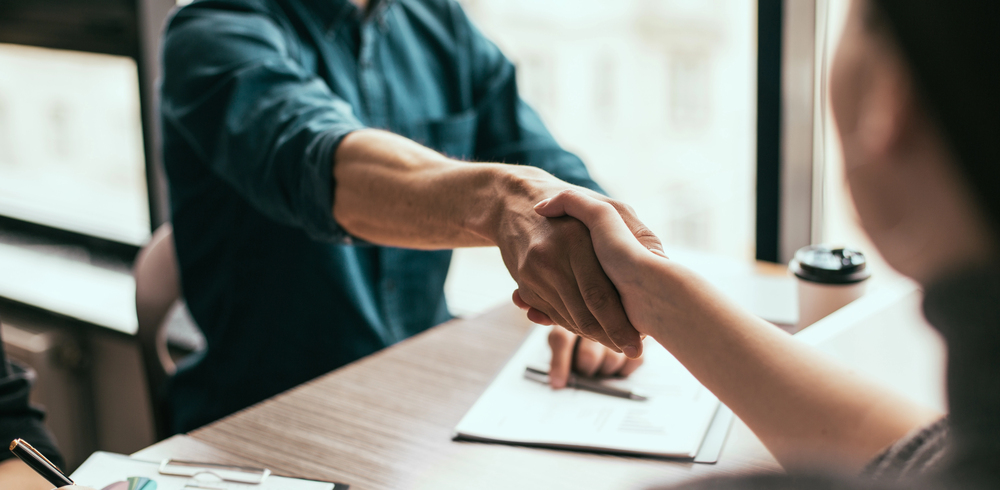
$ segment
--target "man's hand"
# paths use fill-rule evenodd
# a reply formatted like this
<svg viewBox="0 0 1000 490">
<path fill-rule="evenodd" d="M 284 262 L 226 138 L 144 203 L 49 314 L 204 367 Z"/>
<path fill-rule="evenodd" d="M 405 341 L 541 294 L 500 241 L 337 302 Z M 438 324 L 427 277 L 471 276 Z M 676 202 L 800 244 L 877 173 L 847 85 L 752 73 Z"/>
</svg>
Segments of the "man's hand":
<svg viewBox="0 0 1000 490">
<path fill-rule="evenodd" d="M 614 352 L 602 345 L 582 338 L 571 332 L 559 326 L 554 326 L 549 335 L 548 341 L 552 352 L 552 360 L 549 371 L 550 384 L 554 388 L 559 389 L 565 387 L 571 371 L 575 371 L 584 376 L 595 377 L 627 376 L 636 370 L 643 362 L 641 357 L 637 359 L 629 359 L 623 354 Z"/>
<path fill-rule="evenodd" d="M 654 251 L 662 248 L 657 238 L 637 219 L 629 206 L 560 180 L 541 169 L 529 166 L 481 163 L 472 164 L 453 160 L 397 135 L 377 130 L 358 130 L 345 137 L 336 150 L 334 169 L 334 218 L 349 234 L 379 245 L 420 249 L 434 249 L 497 245 L 514 280 L 518 283 L 518 296 L 529 308 L 529 317 L 543 323 L 557 323 L 633 358 L 641 354 L 640 337 L 626 316 L 617 292 L 596 259 L 587 227 L 572 217 L 547 218 L 534 212 L 535 204 L 571 188 L 611 205 L 639 242 Z"/>
<path fill-rule="evenodd" d="M 631 324 L 625 312 L 616 289 L 603 270 L 595 254 L 588 229 L 579 220 L 569 217 L 543 219 L 533 210 L 535 203 L 569 189 L 582 193 L 609 205 L 617 211 L 622 223 L 643 246 L 662 252 L 662 244 L 636 217 L 633 210 L 627 205 L 585 189 L 569 185 L 540 170 L 524 167 L 516 186 L 508 186 L 507 193 L 501 196 L 505 203 L 494 238 L 500 249 L 508 269 L 518 285 L 513 301 L 527 311 L 529 319 L 540 324 L 558 324 L 585 338 L 601 344 L 632 359 L 639 357 L 642 348 L 641 337 Z"/>
</svg>

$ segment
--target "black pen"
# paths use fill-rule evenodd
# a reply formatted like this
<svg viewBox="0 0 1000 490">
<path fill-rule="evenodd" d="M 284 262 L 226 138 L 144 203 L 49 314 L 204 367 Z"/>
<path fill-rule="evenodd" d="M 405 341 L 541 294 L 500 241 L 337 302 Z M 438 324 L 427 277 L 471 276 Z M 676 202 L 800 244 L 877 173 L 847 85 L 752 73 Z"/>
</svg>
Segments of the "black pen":
<svg viewBox="0 0 1000 490">
<path fill-rule="evenodd" d="M 50 483 L 57 487 L 61 487 L 74 485 L 74 482 L 68 477 L 57 467 L 24 440 L 19 438 L 11 442 L 10 449 L 15 455 L 36 472 Z"/>
<path fill-rule="evenodd" d="M 571 373 L 566 386 L 568 387 L 600 394 L 639 401 L 646 401 L 648 398 L 642 395 L 637 394 L 629 390 L 617 388 L 607 385 L 596 379 L 579 376 Z M 545 384 L 549 384 L 549 372 L 528 366 L 525 371 L 525 377 L 532 380 Z"/>
</svg>

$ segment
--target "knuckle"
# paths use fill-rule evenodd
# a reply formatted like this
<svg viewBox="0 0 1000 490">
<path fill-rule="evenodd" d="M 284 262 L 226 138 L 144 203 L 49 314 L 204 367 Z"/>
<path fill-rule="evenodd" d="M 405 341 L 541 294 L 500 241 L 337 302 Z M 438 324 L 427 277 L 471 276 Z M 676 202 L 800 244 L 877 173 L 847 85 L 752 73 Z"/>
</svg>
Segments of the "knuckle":
<svg viewBox="0 0 1000 490">
<path fill-rule="evenodd" d="M 603 328 L 599 322 L 593 317 L 588 315 L 587 317 L 578 322 L 579 327 L 581 332 L 585 333 L 589 336 L 593 336 L 598 333 L 603 332 Z"/>
<path fill-rule="evenodd" d="M 570 199 L 580 197 L 580 192 L 575 189 L 566 189 L 559 192 L 556 197 L 565 199 L 569 198 Z"/>
<path fill-rule="evenodd" d="M 529 287 L 519 287 L 518 293 L 521 299 L 530 306 L 537 307 L 536 305 L 541 303 L 539 296 Z"/>
<path fill-rule="evenodd" d="M 539 242 L 530 246 L 525 254 L 525 259 L 519 267 L 519 273 L 531 277 L 539 276 L 539 272 L 546 271 L 554 268 L 555 259 L 557 255 L 551 246 L 543 242 Z"/>
<path fill-rule="evenodd" d="M 585 285 L 581 290 L 581 294 L 585 302 L 592 311 L 597 312 L 606 311 L 613 303 L 613 299 L 610 292 L 607 288 L 597 284 Z"/>
</svg>

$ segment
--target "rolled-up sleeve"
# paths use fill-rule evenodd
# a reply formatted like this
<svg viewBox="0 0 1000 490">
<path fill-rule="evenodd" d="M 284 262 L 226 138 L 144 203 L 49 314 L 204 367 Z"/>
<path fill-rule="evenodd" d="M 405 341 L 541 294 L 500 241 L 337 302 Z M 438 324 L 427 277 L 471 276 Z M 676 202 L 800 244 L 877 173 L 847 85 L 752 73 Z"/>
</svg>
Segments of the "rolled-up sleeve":
<svg viewBox="0 0 1000 490">
<path fill-rule="evenodd" d="M 165 37 L 161 111 L 164 125 L 170 128 L 164 136 L 181 138 L 194 155 L 261 213 L 278 222 L 303 229 L 313 238 L 331 241 L 343 240 L 348 236 L 332 217 L 333 189 L 333 157 L 339 143 L 350 132 L 365 127 L 354 114 L 350 105 L 331 91 L 326 83 L 301 65 L 295 56 L 297 47 L 287 39 L 275 21 L 259 13 L 186 8 L 173 17 Z"/>
<path fill-rule="evenodd" d="M 476 157 L 482 160 L 529 165 L 541 168 L 564 181 L 603 193 L 603 189 L 592 179 L 582 160 L 574 154 L 562 148 L 547 129 L 538 114 L 518 94 L 515 67 L 503 54 L 497 46 L 483 35 L 463 13 L 460 21 L 465 23 L 469 37 L 470 59 L 472 68 L 473 94 L 479 116 L 476 146 Z"/>
</svg>

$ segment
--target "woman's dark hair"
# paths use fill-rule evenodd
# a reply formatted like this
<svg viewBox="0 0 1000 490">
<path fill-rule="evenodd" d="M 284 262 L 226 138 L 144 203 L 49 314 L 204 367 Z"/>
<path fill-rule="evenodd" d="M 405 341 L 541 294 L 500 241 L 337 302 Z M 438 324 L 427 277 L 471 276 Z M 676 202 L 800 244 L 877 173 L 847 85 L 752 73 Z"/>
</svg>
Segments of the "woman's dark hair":
<svg viewBox="0 0 1000 490">
<path fill-rule="evenodd" d="M 992 222 L 995 233 L 1000 231 L 1000 0 L 871 0 L 876 12 L 898 44 L 913 74 L 919 94 L 933 118 L 937 121 L 961 168 Z"/>
</svg>

